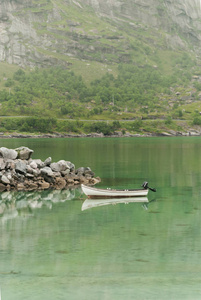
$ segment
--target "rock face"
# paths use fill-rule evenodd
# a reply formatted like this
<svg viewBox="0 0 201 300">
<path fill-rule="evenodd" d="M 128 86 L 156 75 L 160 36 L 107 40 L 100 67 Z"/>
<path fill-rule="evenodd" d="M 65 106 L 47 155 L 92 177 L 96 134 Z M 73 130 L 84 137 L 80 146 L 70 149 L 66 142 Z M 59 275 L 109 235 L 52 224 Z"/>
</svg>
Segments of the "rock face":
<svg viewBox="0 0 201 300">
<path fill-rule="evenodd" d="M 120 17 L 118 18 L 126 17 L 131 22 L 143 24 L 156 29 L 164 30 L 166 34 L 171 36 L 173 47 L 186 47 L 177 33 L 181 33 L 186 39 L 186 41 L 199 45 L 201 41 L 201 25 L 200 21 L 201 15 L 201 4 L 200 0 L 166 0 L 162 1 L 158 0 L 127 0 L 129 1 L 113 0 L 109 1 L 105 0 L 81 0 L 85 3 L 92 6 L 96 12 L 106 14 L 112 18 Z M 173 32 L 175 27 L 177 27 L 177 31 L 176 36 Z"/>
<path fill-rule="evenodd" d="M 22 147 L 15 149 L 8 149 L 4 147 L 0 147 L 0 191 L 15 190 L 32 190 L 55 189 L 64 189 L 72 185 L 77 185 L 81 183 L 90 184 L 95 184 L 100 181 L 100 178 L 95 178 L 93 173 L 90 168 L 86 168 L 82 167 L 76 170 L 74 164 L 68 161 L 62 160 L 52 163 L 51 157 L 48 157 L 44 162 L 39 159 L 31 159 L 32 150 L 26 147 Z"/>
<path fill-rule="evenodd" d="M 118 31 L 125 22 L 131 31 L 139 27 L 146 31 L 146 26 L 162 31 L 167 35 L 167 45 L 172 48 L 186 48 L 188 43 L 197 47 L 198 53 L 201 42 L 201 22 L 200 24 L 201 13 L 200 0 L 148 0 L 80 0 L 78 1 L 66 0 L 61 3 L 57 0 L 45 0 L 41 2 L 24 0 L 8 0 L 6 1 L 0 1 L 0 61 L 4 61 L 22 66 L 30 65 L 30 67 L 41 66 L 49 66 L 55 64 L 69 65 L 68 61 L 68 57 L 87 58 L 94 59 L 91 53 L 95 53 L 100 47 L 104 53 L 104 50 L 115 54 L 115 48 L 101 45 L 100 38 L 110 39 L 110 34 L 103 33 L 96 28 L 96 25 L 92 25 L 89 31 L 85 30 L 91 22 L 87 20 L 88 10 L 90 6 L 90 14 L 94 14 L 95 19 L 99 17 L 107 22 L 109 27 L 112 23 L 113 31 Z M 86 11 L 86 25 L 79 18 L 79 14 L 83 16 Z M 70 10 L 77 11 L 77 16 L 71 17 Z M 121 38 L 118 34 L 112 38 L 119 40 Z M 56 52 L 67 59 L 56 56 Z M 127 50 L 126 46 L 122 49 Z"/>
</svg>

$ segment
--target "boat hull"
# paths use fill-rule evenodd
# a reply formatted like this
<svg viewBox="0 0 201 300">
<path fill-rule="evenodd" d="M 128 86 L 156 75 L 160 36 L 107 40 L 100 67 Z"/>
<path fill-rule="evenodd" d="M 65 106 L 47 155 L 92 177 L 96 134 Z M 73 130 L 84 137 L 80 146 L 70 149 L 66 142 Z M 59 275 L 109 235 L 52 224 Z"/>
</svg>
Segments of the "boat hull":
<svg viewBox="0 0 201 300">
<path fill-rule="evenodd" d="M 99 189 L 92 187 L 87 186 L 82 184 L 81 187 L 84 194 L 88 196 L 88 198 L 98 199 L 99 198 L 120 198 L 139 197 L 146 197 L 148 193 L 148 189 L 143 189 L 127 190 L 123 190 L 105 189 Z"/>
</svg>

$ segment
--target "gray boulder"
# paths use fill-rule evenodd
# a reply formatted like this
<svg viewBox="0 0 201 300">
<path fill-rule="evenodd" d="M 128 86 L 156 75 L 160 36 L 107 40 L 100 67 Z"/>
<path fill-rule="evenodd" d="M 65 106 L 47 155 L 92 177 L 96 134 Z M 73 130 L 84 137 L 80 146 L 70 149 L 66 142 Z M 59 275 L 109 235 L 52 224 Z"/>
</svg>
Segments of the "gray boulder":
<svg viewBox="0 0 201 300">
<path fill-rule="evenodd" d="M 61 176 L 65 176 L 70 174 L 70 169 L 67 169 L 64 171 L 59 172 L 63 175 Z"/>
<path fill-rule="evenodd" d="M 92 178 L 95 174 L 96 173 L 92 172 L 90 168 L 87 168 L 87 170 L 85 170 L 84 175 L 87 176 L 92 176 Z"/>
<path fill-rule="evenodd" d="M 15 168 L 15 165 L 14 160 L 8 159 L 7 159 L 5 163 L 6 165 L 5 164 L 5 169 L 10 169 L 11 170 Z"/>
<path fill-rule="evenodd" d="M 11 180 L 12 182 L 12 174 L 11 173 L 7 173 L 6 176 L 10 182 Z"/>
<path fill-rule="evenodd" d="M 55 162 L 50 164 L 50 168 L 55 172 L 59 172 L 64 171 L 67 169 L 67 165 L 65 161 L 63 160 L 59 160 L 61 161 Z"/>
<path fill-rule="evenodd" d="M 10 181 L 6 175 L 3 175 L 1 178 L 1 182 L 4 184 L 10 184 Z"/>
<path fill-rule="evenodd" d="M 27 170 L 27 166 L 25 162 L 23 161 L 19 161 L 21 160 L 17 161 L 16 165 L 15 166 L 15 170 L 16 172 L 24 175 L 25 173 L 26 175 Z"/>
<path fill-rule="evenodd" d="M 26 160 L 30 159 L 31 156 L 34 151 L 30 149 L 27 147 L 21 146 L 23 147 L 16 148 L 15 151 L 17 151 L 18 155 L 17 159 L 18 158 L 21 159 Z"/>
<path fill-rule="evenodd" d="M 32 169 L 37 169 L 37 163 L 35 161 L 31 161 L 29 165 Z"/>
<path fill-rule="evenodd" d="M 9 159 L 13 160 L 17 158 L 18 154 L 17 151 L 13 150 L 15 149 L 10 149 L 3 147 L 1 147 L 0 150 L 0 157 L 4 158 L 5 159 Z"/>
<path fill-rule="evenodd" d="M 63 160 L 59 160 L 61 161 L 55 162 L 50 164 L 50 168 L 55 172 L 63 172 L 67 170 L 71 170 L 70 171 L 74 169 L 75 168 L 74 164 L 71 163 L 71 162 Z"/>
<path fill-rule="evenodd" d="M 58 163 L 54 162 L 50 164 L 50 167 L 52 171 L 57 172 L 60 170 L 60 165 L 59 167 Z"/>
<path fill-rule="evenodd" d="M 26 168 L 27 172 L 31 174 L 33 174 L 33 168 L 29 165 L 27 165 Z"/>
<path fill-rule="evenodd" d="M 52 159 L 53 158 L 49 157 L 44 161 L 44 165 L 46 166 L 50 166 L 51 162 L 52 164 Z"/>
<path fill-rule="evenodd" d="M 45 175 L 50 177 L 54 177 L 54 174 L 51 168 L 49 167 L 45 167 L 41 169 L 41 175 Z"/>
<path fill-rule="evenodd" d="M 35 159 L 33 160 L 32 160 L 30 164 L 32 167 L 33 169 L 32 162 L 35 162 L 37 166 L 37 168 L 40 168 L 38 169 L 45 167 L 44 161 L 43 163 L 41 159 Z"/>
<path fill-rule="evenodd" d="M 81 167 L 77 169 L 75 173 L 79 175 L 84 175 L 85 169 L 84 167 Z"/>
<path fill-rule="evenodd" d="M 40 175 L 41 173 L 40 169 L 36 168 L 38 169 L 33 169 L 33 175 L 36 177 Z"/>
<path fill-rule="evenodd" d="M 87 175 L 85 174 L 90 175 L 94 175 L 94 174 L 89 167 L 81 167 L 77 169 L 76 172 L 77 175 Z"/>
<path fill-rule="evenodd" d="M 30 173 L 28 173 L 27 172 L 26 177 L 30 179 L 34 178 L 34 175 Z"/>
<path fill-rule="evenodd" d="M 75 170 L 75 166 L 72 162 L 68 161 L 66 161 L 66 162 L 68 166 L 68 170 L 69 168 L 71 172 Z"/>
<path fill-rule="evenodd" d="M 4 170 L 6 166 L 6 164 L 3 158 L 0 158 L 0 170 Z"/>
</svg>

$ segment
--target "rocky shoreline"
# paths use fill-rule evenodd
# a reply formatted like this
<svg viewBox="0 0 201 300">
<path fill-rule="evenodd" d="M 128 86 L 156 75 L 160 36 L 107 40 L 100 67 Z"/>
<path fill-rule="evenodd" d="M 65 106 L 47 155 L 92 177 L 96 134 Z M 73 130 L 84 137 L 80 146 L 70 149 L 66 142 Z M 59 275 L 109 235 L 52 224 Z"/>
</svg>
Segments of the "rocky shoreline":
<svg viewBox="0 0 201 300">
<path fill-rule="evenodd" d="M 188 136 L 201 136 L 201 128 L 199 129 L 191 129 L 187 131 L 173 131 L 175 130 L 166 131 L 158 133 L 141 133 L 143 134 L 135 133 L 135 134 L 127 132 L 124 134 L 121 132 L 117 132 L 113 134 L 109 135 L 105 135 L 102 133 L 78 134 L 63 134 L 59 133 L 49 134 L 43 134 L 33 135 L 29 134 L 13 133 L 8 135 L 0 134 L 0 139 L 17 138 L 94 138 L 115 137 L 121 137 L 119 138 L 126 137 L 163 137 Z"/>
<path fill-rule="evenodd" d="M 52 189 L 63 189 L 83 183 L 92 185 L 100 182 L 100 178 L 95 176 L 94 172 L 88 167 L 81 167 L 75 170 L 75 165 L 69 161 L 61 160 L 57 162 L 52 162 L 52 158 L 48 157 L 44 162 L 40 159 L 32 159 L 31 156 L 34 151 L 28 148 L 23 146 L 15 149 L 10 149 L 3 147 L 0 148 L 0 191 L 7 191 L 11 190 L 24 191 L 43 190 Z"/>
</svg>

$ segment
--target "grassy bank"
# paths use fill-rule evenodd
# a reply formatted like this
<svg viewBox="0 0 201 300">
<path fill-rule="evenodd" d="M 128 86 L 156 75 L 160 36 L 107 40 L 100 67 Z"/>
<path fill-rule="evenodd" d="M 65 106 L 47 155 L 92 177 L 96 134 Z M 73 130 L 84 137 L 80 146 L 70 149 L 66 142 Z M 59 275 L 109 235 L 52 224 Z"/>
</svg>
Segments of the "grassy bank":
<svg viewBox="0 0 201 300">
<path fill-rule="evenodd" d="M 114 134 L 116 132 L 121 132 L 123 135 L 127 133 L 138 134 L 142 135 L 147 134 L 160 134 L 165 132 L 170 134 L 181 133 L 186 133 L 193 130 L 200 131 L 200 124 L 195 124 L 191 121 L 181 121 L 169 119 L 163 120 L 144 120 L 138 119 L 131 121 L 109 121 L 77 120 L 70 120 L 51 118 L 23 117 L 0 117 L 0 132 L 5 135 L 12 133 L 47 134 L 59 133 L 64 134 L 81 134 L 98 133 L 102 133 L 107 136 Z"/>
</svg>

